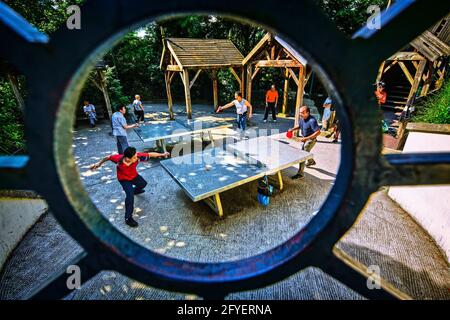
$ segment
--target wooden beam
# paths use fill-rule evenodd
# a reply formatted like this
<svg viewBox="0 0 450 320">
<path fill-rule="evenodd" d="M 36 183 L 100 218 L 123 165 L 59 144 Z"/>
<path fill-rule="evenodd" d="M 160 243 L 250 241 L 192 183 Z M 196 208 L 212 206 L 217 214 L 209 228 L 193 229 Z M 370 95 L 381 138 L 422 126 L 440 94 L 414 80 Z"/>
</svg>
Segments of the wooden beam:
<svg viewBox="0 0 450 320">
<path fill-rule="evenodd" d="M 300 109 L 303 103 L 304 83 L 305 75 L 305 71 L 303 67 L 301 67 L 299 73 L 299 82 L 297 88 L 296 104 L 295 109 L 295 118 L 294 125 L 296 128 L 299 124 L 300 113 Z"/>
<path fill-rule="evenodd" d="M 409 71 L 403 61 L 399 61 L 398 63 L 411 85 L 415 84 L 414 83 L 414 80 L 410 73 L 409 72 Z"/>
<path fill-rule="evenodd" d="M 198 69 L 198 70 L 195 75 L 193 79 L 191 81 L 189 87 L 190 90 L 198 77 L 202 70 L 203 69 Z"/>
<path fill-rule="evenodd" d="M 253 65 L 249 64 L 247 66 L 247 86 L 246 95 L 246 99 L 250 104 L 251 102 L 252 84 L 252 66 Z"/>
<path fill-rule="evenodd" d="M 185 87 L 184 75 L 183 72 L 181 72 L 177 74 L 181 75 L 180 76 L 182 82 Z"/>
<path fill-rule="evenodd" d="M 229 69 L 230 71 L 238 82 L 240 87 L 241 84 L 241 80 L 240 78 L 234 69 L 235 68 L 230 67 Z"/>
<path fill-rule="evenodd" d="M 420 96 L 424 96 L 428 93 L 430 86 L 432 82 L 434 69 L 434 63 L 430 61 L 428 63 L 428 67 L 427 76 L 424 82 L 424 84 L 421 91 Z"/>
<path fill-rule="evenodd" d="M 182 73 L 184 87 L 185 95 L 186 110 L 188 118 L 188 119 L 192 119 L 192 108 L 190 92 L 189 83 L 189 73 L 188 69 L 184 69 Z"/>
<path fill-rule="evenodd" d="M 182 68 L 180 66 L 176 65 L 167 65 L 166 70 L 169 71 L 182 71 Z"/>
<path fill-rule="evenodd" d="M 275 44 L 273 47 L 272 45 L 271 52 L 271 60 L 275 60 L 275 53 L 276 49 Z"/>
<path fill-rule="evenodd" d="M 289 82 L 289 72 L 288 68 L 285 68 L 285 76 L 283 92 L 283 96 L 282 113 L 285 114 L 286 114 L 288 98 Z"/>
<path fill-rule="evenodd" d="M 255 69 L 251 77 L 252 80 L 255 78 L 258 73 L 260 69 L 261 68 L 255 67 Z"/>
<path fill-rule="evenodd" d="M 261 60 L 256 63 L 256 67 L 301 67 L 302 65 L 298 62 L 295 60 L 290 60 L 271 60 L 269 61 L 265 60 Z"/>
<path fill-rule="evenodd" d="M 245 96 L 245 68 L 243 67 L 240 68 L 241 72 L 241 77 L 240 90 L 242 95 Z"/>
<path fill-rule="evenodd" d="M 211 75 L 213 83 L 213 95 L 214 111 L 217 111 L 218 105 L 218 83 L 217 74 L 217 70 L 213 69 L 211 73 Z"/>
<path fill-rule="evenodd" d="M 383 73 L 386 61 L 383 61 L 380 66 L 378 72 L 376 79 L 376 81 L 381 81 L 382 76 L 384 72 Z"/>
<path fill-rule="evenodd" d="M 103 94 L 109 119 L 112 119 L 112 108 L 109 96 L 107 89 L 106 81 L 104 73 L 105 72 L 101 70 L 97 70 L 99 77 L 100 80 L 99 83 L 101 87 L 101 90 Z"/>
<path fill-rule="evenodd" d="M 165 82 L 166 90 L 168 105 L 168 109 L 171 121 L 172 120 L 174 119 L 173 107 L 173 103 L 171 91 L 171 84 L 170 86 L 171 81 L 171 77 L 172 77 L 174 73 L 170 74 L 170 71 L 166 71 L 165 74 Z"/>
<path fill-rule="evenodd" d="M 388 60 L 423 60 L 425 59 L 423 56 L 416 52 L 398 52 L 396 53 L 387 59 Z"/>
<path fill-rule="evenodd" d="M 418 87 L 422 78 L 422 75 L 426 65 L 427 61 L 428 60 L 420 60 L 419 65 L 414 77 L 413 82 L 408 98 L 406 105 L 409 106 L 414 102 Z"/>
<path fill-rule="evenodd" d="M 391 67 L 395 66 L 398 62 L 398 60 L 394 60 L 393 62 L 384 69 L 383 74 L 385 74 Z"/>
<path fill-rule="evenodd" d="M 22 111 L 23 112 L 25 108 L 25 103 L 23 98 L 21 94 L 20 93 L 17 78 L 15 75 L 8 73 L 7 72 L 7 77 L 10 84 L 13 90 L 13 92 L 19 106 Z"/>
<path fill-rule="evenodd" d="M 95 86 L 99 91 L 102 91 L 102 87 L 101 86 L 95 79 L 90 76 L 88 78 Z"/>
<path fill-rule="evenodd" d="M 271 60 L 271 57 L 268 51 L 266 50 L 264 50 L 265 55 L 267 60 Z"/>
<path fill-rule="evenodd" d="M 299 80 L 292 69 L 291 68 L 287 68 L 290 74 L 297 86 L 299 85 Z M 302 67 L 301 69 L 303 69 Z"/>
<path fill-rule="evenodd" d="M 172 79 L 176 73 L 177 72 L 169 72 L 170 74 L 170 76 L 168 80 L 169 80 L 169 84 L 171 84 L 172 80 Z"/>
</svg>

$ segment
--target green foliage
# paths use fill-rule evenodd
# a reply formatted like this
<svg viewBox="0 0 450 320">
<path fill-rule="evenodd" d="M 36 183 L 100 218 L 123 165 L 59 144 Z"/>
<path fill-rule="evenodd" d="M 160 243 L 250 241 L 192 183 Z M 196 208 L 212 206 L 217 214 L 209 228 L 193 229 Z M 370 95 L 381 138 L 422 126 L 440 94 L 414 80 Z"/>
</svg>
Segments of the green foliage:
<svg viewBox="0 0 450 320">
<path fill-rule="evenodd" d="M 42 32 L 49 34 L 57 30 L 60 26 L 64 25 L 69 15 L 66 11 L 70 5 L 80 5 L 86 1 L 84 0 L 28 0 L 24 1 L 10 0 L 4 0 L 5 3 L 25 18 L 29 22 Z"/>
<path fill-rule="evenodd" d="M 450 80 L 447 80 L 438 92 L 425 98 L 425 101 L 417 105 L 416 110 L 417 110 L 417 114 L 413 119 L 414 122 L 421 122 L 437 124 L 450 124 Z"/>
<path fill-rule="evenodd" d="M 0 104 L 1 108 L 0 117 L 0 142 L 1 140 L 0 149 L 0 153 L 5 154 L 12 154 L 24 148 L 24 137 L 22 113 L 16 101 L 12 90 L 8 82 L 4 80 L 0 80 Z"/>
<path fill-rule="evenodd" d="M 371 14 L 367 12 L 367 8 L 372 5 L 378 5 L 381 10 L 385 9 L 389 1 L 387 0 L 314 0 L 322 10 L 335 24 L 338 29 L 350 37 L 357 30 L 365 25 L 367 20 Z"/>
</svg>

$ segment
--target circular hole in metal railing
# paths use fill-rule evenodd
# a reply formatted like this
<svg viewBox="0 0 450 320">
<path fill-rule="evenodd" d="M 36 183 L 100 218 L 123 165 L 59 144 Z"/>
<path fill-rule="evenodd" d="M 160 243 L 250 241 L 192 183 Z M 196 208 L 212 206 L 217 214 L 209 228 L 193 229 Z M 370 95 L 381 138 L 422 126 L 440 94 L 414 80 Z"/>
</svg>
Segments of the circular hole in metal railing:
<svg viewBox="0 0 450 320">
<path fill-rule="evenodd" d="M 122 266 L 112 258 L 104 264 L 113 263 L 112 267 L 128 274 L 136 268 L 149 274 L 147 281 L 151 282 L 155 277 L 165 283 L 183 282 L 177 288 L 188 288 L 189 285 L 227 283 L 237 282 L 241 280 L 255 278 L 283 265 L 303 252 L 330 220 L 338 209 L 350 181 L 352 162 L 352 143 L 350 121 L 343 107 L 338 107 L 337 111 L 342 130 L 341 163 L 336 180 L 328 197 L 322 205 L 320 211 L 298 232 L 288 240 L 278 246 L 258 255 L 236 261 L 216 263 L 206 263 L 190 262 L 168 257 L 149 250 L 129 238 L 113 226 L 97 209 L 90 199 L 80 180 L 72 149 L 74 113 L 75 103 L 78 99 L 81 90 L 90 70 L 106 50 L 116 43 L 121 36 L 135 27 L 129 26 L 100 44 L 89 56 L 85 57 L 65 88 L 64 96 L 60 104 L 54 130 L 54 148 L 57 168 L 61 183 L 73 209 L 77 212 L 83 224 L 75 227 L 89 231 L 99 243 L 103 249 L 107 248 L 105 255 L 117 256 L 121 261 L 129 263 L 132 267 Z M 311 62 L 315 71 L 339 106 L 343 106 L 342 98 L 327 76 L 325 72 L 307 52 L 303 51 L 297 43 L 290 41 L 291 45 Z M 285 276 L 295 271 L 291 268 L 279 274 L 279 278 Z M 278 34 L 283 37 L 283 30 L 279 30 Z M 143 21 L 138 25 L 143 25 L 149 21 Z M 98 247 L 93 245 L 88 251 Z M 250 284 L 250 286 L 259 286 L 260 284 Z"/>
</svg>

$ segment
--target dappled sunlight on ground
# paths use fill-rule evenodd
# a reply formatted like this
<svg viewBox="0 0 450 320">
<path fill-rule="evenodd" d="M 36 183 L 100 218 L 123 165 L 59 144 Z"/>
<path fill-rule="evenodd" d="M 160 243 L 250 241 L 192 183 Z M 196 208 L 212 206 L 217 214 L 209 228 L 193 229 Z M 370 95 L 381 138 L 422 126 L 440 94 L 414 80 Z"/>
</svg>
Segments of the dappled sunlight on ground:
<svg viewBox="0 0 450 320">
<path fill-rule="evenodd" d="M 299 181 L 288 178 L 296 173 L 298 165 L 283 170 L 284 190 L 276 190 L 268 207 L 261 206 L 256 200 L 257 190 L 256 181 L 231 189 L 221 194 L 225 215 L 222 220 L 203 202 L 192 202 L 178 185 L 159 164 L 159 159 L 139 164 L 138 171 L 148 182 L 145 193 L 135 196 L 135 210 L 133 216 L 140 225 L 137 229 L 130 229 L 123 221 L 125 194 L 116 179 L 115 165 L 109 162 L 93 172 L 88 167 L 109 154 L 116 153 L 116 140 L 110 135 L 111 127 L 105 122 L 92 129 L 79 127 L 74 132 L 74 154 L 82 182 L 87 192 L 100 212 L 119 230 L 142 245 L 162 254 L 193 261 L 219 261 L 234 260 L 263 252 L 290 238 L 316 214 L 332 186 L 339 165 L 340 151 L 340 144 L 331 144 L 329 139 L 321 137 L 312 152 L 318 165 L 306 169 L 304 179 Z M 236 119 L 233 113 L 212 114 L 210 106 L 194 105 L 194 117 L 205 121 L 216 119 L 230 121 L 234 127 L 211 131 L 218 146 L 221 139 L 232 137 L 231 142 L 238 141 L 240 134 L 236 127 Z M 255 114 L 249 130 L 256 130 L 264 135 L 285 131 L 294 124 L 292 119 L 279 119 L 278 123 L 262 123 L 262 115 Z M 165 105 L 152 104 L 150 109 L 146 104 L 146 122 L 150 119 L 166 120 L 164 112 L 168 112 Z M 129 130 L 128 142 L 139 150 L 155 150 L 155 142 L 143 143 L 133 130 Z M 183 121 L 183 114 L 175 116 Z M 104 294 L 108 294 L 108 288 L 103 288 Z M 200 139 L 200 135 L 194 135 L 194 139 Z M 175 138 L 174 142 L 183 140 Z"/>
</svg>

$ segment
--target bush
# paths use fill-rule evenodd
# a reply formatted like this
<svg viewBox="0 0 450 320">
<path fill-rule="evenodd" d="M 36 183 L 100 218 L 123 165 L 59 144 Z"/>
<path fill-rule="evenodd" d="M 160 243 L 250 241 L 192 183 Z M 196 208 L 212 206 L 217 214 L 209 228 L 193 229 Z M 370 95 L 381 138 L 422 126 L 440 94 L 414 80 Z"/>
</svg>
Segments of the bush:
<svg viewBox="0 0 450 320">
<path fill-rule="evenodd" d="M 437 124 L 450 124 L 450 80 L 447 80 L 438 92 L 426 98 L 424 102 L 418 104 L 416 108 L 417 112 L 416 116 L 412 117 L 414 122 L 421 122 Z"/>
<path fill-rule="evenodd" d="M 24 135 L 24 128 L 22 114 L 14 95 L 12 89 L 7 81 L 0 79 L 0 128 L 1 126 L 0 135 L 0 154 L 4 154 L 23 153 L 25 148 Z"/>
</svg>

